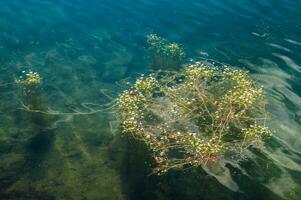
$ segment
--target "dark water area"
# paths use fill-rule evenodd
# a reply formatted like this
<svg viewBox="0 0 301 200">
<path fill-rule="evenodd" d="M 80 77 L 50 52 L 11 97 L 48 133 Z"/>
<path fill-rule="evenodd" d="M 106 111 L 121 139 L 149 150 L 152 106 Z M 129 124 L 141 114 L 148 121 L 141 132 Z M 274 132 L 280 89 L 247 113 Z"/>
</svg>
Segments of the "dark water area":
<svg viewBox="0 0 301 200">
<path fill-rule="evenodd" d="M 75 200 L 126 199 L 182 199 L 204 200 L 211 199 L 268 200 L 301 199 L 301 1 L 295 0 L 173 0 L 43 0 L 0 0 L 0 199 Z M 228 164 L 224 169 L 229 174 L 220 172 L 219 180 L 197 168 L 182 172 L 174 171 L 162 176 L 149 175 L 151 162 L 147 150 L 143 145 L 120 134 L 113 108 L 103 112 L 93 112 L 110 107 L 103 105 L 109 103 L 140 74 L 150 72 L 149 55 L 145 36 L 151 33 L 155 33 L 183 45 L 187 54 L 186 62 L 193 60 L 211 59 L 249 70 L 254 78 L 265 86 L 270 116 L 268 125 L 274 132 L 273 137 L 261 151 L 256 151 L 248 161 L 237 166 Z M 34 99 L 24 99 L 15 81 L 25 71 L 39 72 L 42 78 L 42 85 Z M 22 107 L 25 101 L 31 103 L 47 113 L 35 112 L 26 112 Z M 235 182 L 238 187 L 238 191 L 233 191 L 220 182 L 225 183 Z"/>
</svg>

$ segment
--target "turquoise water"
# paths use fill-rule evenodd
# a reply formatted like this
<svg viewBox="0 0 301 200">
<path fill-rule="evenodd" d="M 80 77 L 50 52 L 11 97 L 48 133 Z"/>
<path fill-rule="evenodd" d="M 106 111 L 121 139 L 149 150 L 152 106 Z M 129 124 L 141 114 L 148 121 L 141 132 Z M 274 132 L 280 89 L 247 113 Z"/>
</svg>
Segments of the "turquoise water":
<svg viewBox="0 0 301 200">
<path fill-rule="evenodd" d="M 134 1 L 126 0 L 0 0 L 0 164 L 0 199 L 73 199 L 77 200 L 122 199 L 250 199 L 300 199 L 301 195 L 301 16 L 301 2 L 293 0 L 213 0 L 209 1 L 183 0 L 138 0 Z M 143 146 L 128 138 L 120 136 L 113 110 L 91 114 L 91 110 L 103 109 L 102 105 L 110 102 L 140 74 L 150 72 L 149 57 L 145 36 L 152 32 L 182 44 L 187 54 L 187 63 L 190 58 L 194 60 L 211 59 L 250 70 L 254 78 L 265 86 L 269 103 L 268 108 L 270 114 L 269 127 L 275 131 L 273 137 L 260 152 L 254 153 L 249 161 L 237 166 L 227 164 L 225 168 L 229 170 L 231 178 L 221 175 L 219 180 L 196 169 L 182 173 L 178 172 L 171 172 L 164 176 L 149 176 L 149 159 Z M 20 89 L 14 82 L 24 71 L 33 70 L 41 75 L 43 82 L 36 101 L 41 109 L 55 114 L 31 113 L 22 110 L 22 102 L 29 101 L 21 97 Z M 238 191 L 232 191 L 219 182 L 231 179 L 238 185 Z M 67 114 L 75 112 L 88 113 L 84 115 Z"/>
</svg>

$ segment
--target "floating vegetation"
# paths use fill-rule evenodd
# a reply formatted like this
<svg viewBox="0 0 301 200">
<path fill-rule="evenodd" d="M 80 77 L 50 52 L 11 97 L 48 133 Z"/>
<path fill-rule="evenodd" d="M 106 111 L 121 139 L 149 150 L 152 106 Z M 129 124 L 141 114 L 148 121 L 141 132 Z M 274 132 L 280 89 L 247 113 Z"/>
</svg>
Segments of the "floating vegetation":
<svg viewBox="0 0 301 200">
<path fill-rule="evenodd" d="M 173 169 L 184 169 L 188 167 L 205 166 L 209 163 L 218 163 L 223 159 L 241 160 L 244 156 L 245 150 L 252 146 L 260 145 L 263 140 L 271 135 L 271 131 L 264 125 L 267 118 L 263 87 L 257 84 L 246 71 L 227 67 L 219 68 L 201 63 L 194 63 L 178 72 L 160 72 L 146 76 L 141 76 L 130 90 L 126 90 L 119 96 L 117 103 L 123 134 L 129 134 L 145 143 L 153 153 L 153 158 L 156 164 L 153 173 L 161 174 Z M 154 35 L 148 37 L 153 40 L 157 40 L 156 44 L 161 45 L 161 39 Z"/>
<path fill-rule="evenodd" d="M 171 69 L 175 70 L 180 68 L 183 61 L 185 57 L 185 53 L 183 48 L 180 44 L 167 42 L 167 40 L 155 34 L 151 34 L 147 36 L 147 41 L 151 52 L 151 56 L 152 68 L 155 69 Z"/>
<path fill-rule="evenodd" d="M 32 95 L 36 94 L 36 93 L 40 86 L 42 82 L 42 79 L 40 75 L 36 72 L 30 71 L 29 72 L 25 74 L 25 71 L 22 72 L 26 75 L 22 76 L 20 76 L 20 79 L 16 80 L 17 84 L 22 88 L 22 94 L 25 96 Z"/>
<path fill-rule="evenodd" d="M 22 100 L 21 104 L 26 106 L 31 109 L 35 109 L 42 110 L 44 106 L 43 105 L 42 101 L 43 102 L 41 93 L 42 77 L 36 72 L 30 71 L 27 73 L 24 71 L 21 72 L 25 75 L 19 77 L 19 79 L 15 81 L 20 88 L 21 92 Z"/>
<path fill-rule="evenodd" d="M 58 111 L 44 106 L 39 91 L 42 79 L 39 74 L 31 71 L 16 81 L 22 89 L 23 99 L 21 110 L 28 112 L 32 123 L 32 133 L 41 131 L 35 127 L 49 127 L 49 131 L 55 129 L 58 123 L 70 121 L 74 116 L 83 115 L 91 115 L 97 113 L 116 113 L 116 108 L 121 124 L 122 132 L 138 140 L 147 148 L 146 155 L 151 156 L 155 165 L 152 173 L 161 175 L 172 169 L 186 169 L 192 167 L 202 167 L 204 172 L 216 178 L 219 182 L 233 191 L 238 191 L 238 187 L 231 177 L 229 170 L 224 168 L 226 160 L 237 162 L 248 156 L 250 147 L 256 147 L 262 144 L 263 140 L 271 135 L 271 131 L 264 125 L 267 118 L 263 88 L 254 81 L 246 71 L 225 66 L 219 67 L 198 62 L 190 65 L 178 71 L 159 71 L 148 76 L 143 75 L 137 80 L 130 90 L 126 90 L 115 100 L 111 97 L 103 94 L 112 101 L 102 105 L 87 102 L 82 103 L 81 108 L 76 108 L 66 111 Z M 29 146 L 31 150 L 35 151 L 36 147 L 40 148 L 36 141 L 45 140 L 43 144 L 48 142 L 49 148 L 52 143 L 54 134 L 50 131 L 24 137 L 30 139 Z M 53 123 L 43 115 L 62 116 Z"/>
</svg>

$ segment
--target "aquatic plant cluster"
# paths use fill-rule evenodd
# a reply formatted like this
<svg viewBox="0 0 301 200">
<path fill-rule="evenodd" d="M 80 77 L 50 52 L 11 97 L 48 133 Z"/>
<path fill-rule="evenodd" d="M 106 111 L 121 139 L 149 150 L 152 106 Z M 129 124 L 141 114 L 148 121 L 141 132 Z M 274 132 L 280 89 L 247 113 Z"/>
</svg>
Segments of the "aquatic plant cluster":
<svg viewBox="0 0 301 200">
<path fill-rule="evenodd" d="M 30 71 L 29 72 L 25 74 L 25 71 L 22 72 L 26 75 L 20 77 L 17 81 L 16 79 L 16 83 L 21 86 L 22 90 L 22 94 L 26 96 L 33 94 L 34 94 L 39 87 L 42 81 L 42 79 L 40 75 L 36 72 Z"/>
<path fill-rule="evenodd" d="M 260 144 L 262 140 L 271 135 L 271 131 L 265 126 L 266 115 L 265 102 L 263 88 L 254 81 L 246 71 L 225 66 L 220 68 L 197 62 L 186 67 L 178 72 L 160 72 L 146 76 L 141 76 L 130 90 L 124 91 L 119 97 L 117 101 L 119 116 L 123 133 L 131 135 L 135 138 L 144 142 L 152 152 L 156 166 L 153 172 L 160 175 L 171 169 L 182 169 L 190 166 L 194 167 L 206 165 L 208 163 L 216 163 L 225 158 L 240 160 L 248 147 Z"/>
<path fill-rule="evenodd" d="M 151 54 L 152 67 L 155 69 L 178 69 L 181 65 L 185 57 L 185 53 L 183 48 L 180 44 L 176 43 L 171 43 L 169 42 L 165 39 L 155 34 L 151 34 L 147 36 L 147 41 Z"/>
</svg>

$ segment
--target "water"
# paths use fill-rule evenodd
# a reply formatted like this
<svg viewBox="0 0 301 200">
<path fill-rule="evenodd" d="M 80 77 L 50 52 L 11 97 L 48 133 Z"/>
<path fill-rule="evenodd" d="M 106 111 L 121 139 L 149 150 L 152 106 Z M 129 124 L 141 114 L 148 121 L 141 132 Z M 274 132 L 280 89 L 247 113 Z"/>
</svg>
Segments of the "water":
<svg viewBox="0 0 301 200">
<path fill-rule="evenodd" d="M 183 1 L 153 0 L 120 0 L 116 1 L 102 0 L 0 0 L 0 176 L 0 199 L 96 199 L 291 199 L 300 199 L 301 195 L 301 45 L 301 2 L 293 0 L 223 0 L 202 1 L 188 0 Z M 196 170 L 183 173 L 173 172 L 161 177 L 148 176 L 148 166 L 146 154 L 142 147 L 131 139 L 122 137 L 116 129 L 116 121 L 113 114 L 99 112 L 87 115 L 49 115 L 38 113 L 29 113 L 21 109 L 23 100 L 20 94 L 20 90 L 14 82 L 23 71 L 34 70 L 44 78 L 38 101 L 41 109 L 55 112 L 90 112 L 90 108 L 101 109 L 100 105 L 107 103 L 126 87 L 125 82 L 134 80 L 139 74 L 149 72 L 149 56 L 146 47 L 145 36 L 150 33 L 156 33 L 169 39 L 183 44 L 189 58 L 197 60 L 206 57 L 250 70 L 255 79 L 265 86 L 269 102 L 270 121 L 269 126 L 276 132 L 262 152 L 255 153 L 251 160 L 242 166 L 249 175 L 243 174 L 232 166 L 228 166 L 233 179 L 239 187 L 239 192 L 233 192 L 219 183 L 216 179 Z"/>
</svg>

